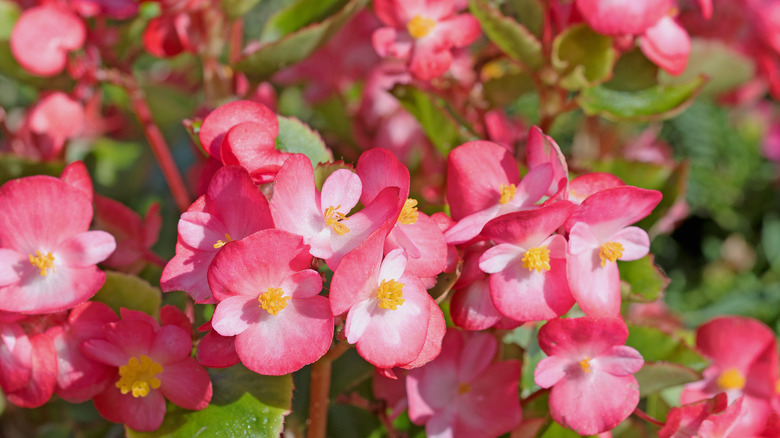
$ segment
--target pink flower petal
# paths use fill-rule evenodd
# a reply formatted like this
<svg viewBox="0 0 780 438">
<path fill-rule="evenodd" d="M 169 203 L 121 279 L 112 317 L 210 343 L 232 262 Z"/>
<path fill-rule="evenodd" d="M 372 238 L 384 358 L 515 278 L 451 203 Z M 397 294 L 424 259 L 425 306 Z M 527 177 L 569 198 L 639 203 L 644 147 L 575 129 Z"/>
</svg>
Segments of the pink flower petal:
<svg viewBox="0 0 780 438">
<path fill-rule="evenodd" d="M 21 279 L 20 272 L 29 262 L 28 256 L 7 248 L 0 248 L 0 287 L 18 283 Z"/>
<path fill-rule="evenodd" d="M 197 348 L 196 356 L 199 362 L 205 366 L 215 368 L 223 368 L 232 366 L 240 362 L 240 359 L 235 351 L 235 337 L 225 337 L 220 335 L 215 331 L 211 329 L 199 342 Z"/>
<path fill-rule="evenodd" d="M 147 396 L 135 398 L 130 394 L 121 395 L 118 399 L 118 406 L 112 407 L 121 411 L 122 413 L 123 422 L 132 429 L 143 432 L 157 430 L 161 425 L 165 416 L 166 408 L 165 399 L 160 390 L 150 390 Z"/>
<path fill-rule="evenodd" d="M 591 28 L 597 32 L 608 35 L 619 36 L 627 34 L 632 35 L 637 35 L 641 34 L 665 15 L 671 8 L 671 0 L 641 0 L 629 2 L 616 2 L 608 0 L 577 0 L 577 7 Z"/>
<path fill-rule="evenodd" d="M 601 353 L 601 355 L 591 360 L 591 365 L 599 370 L 610 374 L 617 377 L 621 377 L 631 375 L 639 371 L 644 364 L 644 359 L 638 351 L 630 347 L 622 345 L 616 345 Z"/>
<path fill-rule="evenodd" d="M 335 316 L 345 313 L 353 306 L 371 297 L 379 283 L 378 277 L 382 256 L 382 249 L 388 226 L 375 231 L 359 246 L 345 256 L 335 271 L 332 278 L 329 297 L 333 314 Z"/>
<path fill-rule="evenodd" d="M 258 321 L 263 311 L 260 307 L 256 297 L 250 297 L 242 295 L 228 297 L 219 302 L 215 310 L 212 321 L 212 325 L 217 333 L 223 336 L 235 336 L 247 330 L 250 326 Z"/>
<path fill-rule="evenodd" d="M 643 53 L 654 63 L 673 75 L 679 75 L 685 70 L 691 49 L 691 45 L 690 38 L 686 30 L 682 27 L 671 16 L 665 16 L 659 20 L 656 24 L 646 30 L 640 41 L 640 47 Z"/>
<path fill-rule="evenodd" d="M 490 294 L 496 309 L 504 315 L 518 321 L 539 321 L 551 319 L 564 314 L 573 306 L 574 302 L 567 278 L 566 260 L 559 258 L 551 258 L 549 262 L 551 270 L 539 272 L 523 267 L 518 259 L 504 270 L 490 276 Z"/>
<path fill-rule="evenodd" d="M 355 207 L 360 199 L 362 191 L 362 185 L 360 177 L 352 171 L 344 169 L 338 169 L 329 176 L 323 184 L 321 195 L 321 207 L 323 211 L 329 207 L 334 207 L 336 211 L 346 215 Z"/>
<path fill-rule="evenodd" d="M 636 227 L 626 227 L 611 237 L 610 241 L 622 244 L 623 249 L 622 256 L 618 259 L 626 261 L 637 260 L 647 255 L 649 251 L 650 241 L 649 237 L 643 229 Z"/>
<path fill-rule="evenodd" d="M 87 231 L 73 236 L 63 243 L 61 247 L 57 249 L 57 255 L 62 256 L 67 265 L 77 267 L 89 267 L 105 260 L 113 253 L 116 248 L 116 242 L 114 237 L 110 234 L 104 231 Z"/>
<path fill-rule="evenodd" d="M 212 111 L 204 120 L 199 132 L 199 136 L 202 146 L 212 157 L 220 159 L 220 149 L 223 138 L 231 128 L 244 122 L 254 122 L 265 128 L 263 138 L 275 139 L 278 134 L 278 121 L 275 114 L 265 106 L 256 102 L 240 100 L 225 104 Z"/>
<path fill-rule="evenodd" d="M 201 364 L 191 357 L 187 357 L 183 360 L 164 365 L 163 371 L 158 376 L 161 382 L 160 390 L 165 397 L 178 406 L 192 410 L 201 410 L 208 406 L 212 396 L 212 384 L 208 374 Z"/>
<path fill-rule="evenodd" d="M 362 193 L 360 199 L 363 204 L 368 205 L 385 187 L 399 187 L 400 191 L 400 195 L 404 200 L 408 197 L 409 189 L 409 171 L 392 153 L 386 149 L 380 148 L 372 148 L 362 153 L 357 163 L 356 171 L 362 182 Z"/>
<path fill-rule="evenodd" d="M 25 11 L 16 23 L 11 36 L 11 51 L 18 62 L 26 69 L 34 74 L 41 76 L 54 76 L 63 70 L 67 62 L 67 52 L 81 47 L 84 43 L 86 35 L 86 27 L 79 17 L 66 8 L 52 4 L 32 8 Z"/>
<path fill-rule="evenodd" d="M 456 290 L 452 296 L 450 309 L 453 322 L 458 326 L 466 330 L 483 330 L 493 326 L 501 319 L 502 315 L 495 307 L 492 301 L 489 290 L 489 283 L 486 279 L 473 282 L 468 286 Z"/>
<path fill-rule="evenodd" d="M 31 379 L 25 387 L 11 392 L 6 392 L 4 395 L 9 402 L 20 407 L 31 408 L 42 406 L 52 397 L 56 385 L 58 368 L 56 350 L 52 341 L 46 334 L 42 333 L 30 337 L 30 342 L 33 350 L 31 374 Z"/>
<path fill-rule="evenodd" d="M 270 203 L 270 209 L 277 228 L 301 235 L 307 240 L 312 238 L 325 228 L 325 221 L 318 204 L 313 170 L 310 160 L 304 154 L 296 154 L 287 160 L 278 173 L 274 185 L 274 193 Z"/>
</svg>

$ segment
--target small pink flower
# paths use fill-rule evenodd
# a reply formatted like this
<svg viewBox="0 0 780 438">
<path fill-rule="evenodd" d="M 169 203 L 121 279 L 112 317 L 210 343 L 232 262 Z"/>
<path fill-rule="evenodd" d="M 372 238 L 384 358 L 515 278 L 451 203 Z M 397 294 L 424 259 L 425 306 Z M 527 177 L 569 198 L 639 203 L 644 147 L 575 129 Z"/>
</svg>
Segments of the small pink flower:
<svg viewBox="0 0 780 438">
<path fill-rule="evenodd" d="M 117 250 L 103 263 L 106 267 L 135 274 L 139 272 L 150 262 L 161 266 L 165 266 L 165 261 L 155 254 L 151 248 L 157 241 L 162 223 L 159 203 L 152 204 L 148 209 L 143 219 L 133 210 L 119 202 L 103 196 L 94 196 L 95 212 L 95 227 L 111 233 L 117 241 Z"/>
<path fill-rule="evenodd" d="M 671 0 L 643 0 L 623 1 L 601 0 L 577 0 L 576 4 L 583 17 L 591 28 L 601 34 L 617 36 L 628 35 L 640 35 L 660 20 L 672 8 Z"/>
<path fill-rule="evenodd" d="M 102 337 L 83 341 L 80 351 L 89 358 L 112 367 L 115 374 L 107 388 L 92 400 L 101 415 L 111 421 L 125 424 L 131 428 L 140 431 L 153 431 L 161 426 L 166 410 L 166 399 L 185 409 L 200 410 L 207 407 L 212 395 L 212 386 L 208 372 L 190 355 L 192 350 L 191 325 L 181 311 L 168 305 L 161 310 L 162 326 L 148 314 L 122 308 L 120 321 L 103 324 Z M 182 328 L 182 321 L 187 321 L 186 326 Z"/>
<path fill-rule="evenodd" d="M 659 438 L 686 438 L 693 437 L 708 438 L 737 437 L 740 432 L 734 427 L 742 409 L 743 398 L 739 398 L 729 407 L 728 398 L 725 393 L 720 393 L 712 399 L 707 399 L 679 407 L 672 408 L 667 416 L 666 423 L 658 433 Z"/>
<path fill-rule="evenodd" d="M 48 4 L 26 10 L 15 25 L 11 37 L 11 51 L 18 62 L 26 69 L 35 75 L 44 76 L 53 76 L 59 73 L 65 68 L 68 58 L 68 52 L 82 47 L 86 38 L 86 27 L 81 19 L 68 8 L 54 4 Z"/>
<path fill-rule="evenodd" d="M 574 319 L 553 319 L 540 329 L 538 338 L 540 346 L 548 357 L 539 362 L 534 372 L 536 384 L 543 388 L 551 388 L 549 403 L 551 415 L 555 421 L 584 435 L 592 435 L 611 430 L 631 414 L 639 402 L 639 386 L 633 375 L 644 365 L 643 357 L 634 349 L 624 345 L 628 335 L 628 329 L 620 318 L 605 318 L 583 317 Z"/>
<path fill-rule="evenodd" d="M 327 352 L 331 344 L 334 326 L 328 299 L 318 295 L 322 287 L 322 278 L 316 271 L 309 269 L 312 259 L 301 237 L 281 230 L 263 230 L 234 243 L 224 249 L 216 256 L 208 274 L 208 281 L 218 302 L 212 321 L 214 331 L 223 336 L 235 336 L 235 350 L 244 366 L 258 373 L 268 375 L 282 375 L 290 373 L 316 361 Z"/>
<path fill-rule="evenodd" d="M 520 375 L 520 364 L 514 360 L 494 362 L 498 344 L 494 337 L 487 333 L 472 333 L 449 329 L 445 335 L 440 356 L 423 367 L 411 370 L 406 378 L 410 419 L 416 424 L 425 424 L 428 437 L 462 437 L 466 438 L 495 437 L 508 432 L 520 424 L 522 417 L 517 391 Z"/>
<path fill-rule="evenodd" d="M 640 41 L 640 46 L 643 53 L 654 63 L 673 75 L 680 75 L 686 68 L 691 49 L 691 43 L 690 38 L 686 30 L 673 18 L 669 16 L 665 16 L 656 23 L 645 31 Z"/>
</svg>

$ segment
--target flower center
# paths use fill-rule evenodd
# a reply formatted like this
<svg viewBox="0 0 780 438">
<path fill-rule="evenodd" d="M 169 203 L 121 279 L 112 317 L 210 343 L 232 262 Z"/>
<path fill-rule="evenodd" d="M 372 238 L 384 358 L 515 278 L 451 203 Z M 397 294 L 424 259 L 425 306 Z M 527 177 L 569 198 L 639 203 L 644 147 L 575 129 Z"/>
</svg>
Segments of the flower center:
<svg viewBox="0 0 780 438">
<path fill-rule="evenodd" d="M 615 262 L 618 258 L 622 257 L 624 249 L 623 245 L 617 242 L 610 241 L 601 245 L 599 255 L 602 268 L 606 265 L 607 261 Z"/>
<path fill-rule="evenodd" d="M 516 193 L 516 186 L 513 184 L 505 185 L 507 184 L 501 184 L 499 189 L 500 191 L 500 198 L 499 203 L 503 205 L 513 200 Z"/>
<path fill-rule="evenodd" d="M 529 269 L 529 271 L 534 270 L 538 272 L 548 271 L 552 268 L 549 263 L 550 259 L 549 255 L 550 251 L 546 246 L 532 248 L 526 251 L 522 259 L 523 267 Z"/>
<path fill-rule="evenodd" d="M 400 283 L 393 279 L 389 280 L 382 280 L 377 290 L 377 297 L 379 301 L 379 307 L 383 309 L 397 310 L 398 306 L 402 305 L 405 301 L 403 297 L 403 283 Z"/>
<path fill-rule="evenodd" d="M 344 235 L 350 231 L 348 227 L 340 222 L 340 221 L 349 219 L 343 214 L 336 210 L 342 206 L 340 205 L 335 207 L 331 206 L 327 208 L 324 214 L 326 225 L 330 226 L 333 230 L 335 232 L 340 235 Z"/>
<path fill-rule="evenodd" d="M 126 365 L 122 365 L 119 369 L 120 379 L 116 382 L 115 386 L 120 389 L 122 394 L 126 394 L 130 391 L 135 398 L 148 396 L 150 389 L 158 389 L 161 385 L 161 381 L 155 376 L 163 371 L 163 367 L 145 355 L 141 355 L 140 359 L 131 356 Z"/>
<path fill-rule="evenodd" d="M 229 234 L 225 232 L 225 239 L 227 240 L 217 240 L 217 241 L 213 246 L 216 250 L 222 247 L 233 240 Z"/>
<path fill-rule="evenodd" d="M 591 371 L 590 357 L 586 357 L 580 361 L 579 364 L 580 368 L 586 373 L 590 373 Z"/>
<path fill-rule="evenodd" d="M 418 203 L 414 198 L 408 198 L 405 202 L 402 210 L 397 221 L 403 224 L 412 224 L 416 223 L 419 214 L 416 207 Z"/>
<path fill-rule="evenodd" d="M 461 382 L 458 387 L 458 394 L 461 395 L 468 393 L 471 390 L 470 385 L 464 382 Z"/>
<path fill-rule="evenodd" d="M 422 38 L 429 34 L 435 26 L 436 22 L 432 19 L 418 15 L 416 15 L 409 21 L 407 25 L 407 29 L 409 33 L 413 38 L 417 39 Z"/>
<path fill-rule="evenodd" d="M 285 292 L 280 288 L 270 288 L 258 297 L 259 305 L 271 315 L 276 315 L 287 306 L 287 301 L 291 298 L 283 296 Z"/>
<path fill-rule="evenodd" d="M 36 256 L 29 254 L 29 260 L 31 264 L 40 270 L 40 275 L 44 277 L 48 275 L 48 271 L 50 268 L 52 273 L 55 272 L 54 265 L 54 257 L 50 251 L 46 255 L 42 255 L 40 251 L 36 251 Z"/>
<path fill-rule="evenodd" d="M 734 389 L 741 390 L 745 385 L 745 377 L 738 369 L 734 368 L 729 368 L 720 374 L 717 380 L 717 383 L 720 388 L 724 390 L 730 390 Z"/>
</svg>

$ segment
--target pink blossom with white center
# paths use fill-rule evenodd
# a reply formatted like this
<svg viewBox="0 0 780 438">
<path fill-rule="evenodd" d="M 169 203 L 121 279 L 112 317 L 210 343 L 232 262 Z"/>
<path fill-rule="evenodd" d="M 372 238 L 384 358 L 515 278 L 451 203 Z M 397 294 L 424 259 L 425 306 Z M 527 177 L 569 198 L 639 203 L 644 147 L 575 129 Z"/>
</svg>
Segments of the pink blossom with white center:
<svg viewBox="0 0 780 438">
<path fill-rule="evenodd" d="M 497 349 L 497 340 L 488 333 L 464 332 L 450 328 L 444 338 L 441 355 L 425 366 L 410 371 L 406 379 L 410 419 L 416 424 L 425 424 L 427 436 L 432 437 L 474 438 L 498 436 L 508 432 L 520 424 L 522 417 L 517 391 L 520 375 L 520 363 L 514 360 L 494 362 Z"/>
<path fill-rule="evenodd" d="M 661 192 L 629 186 L 621 186 L 600 191 L 586 198 L 566 222 L 565 227 L 569 234 L 567 268 L 570 288 L 575 299 L 585 313 L 592 316 L 615 316 L 619 314 L 621 300 L 620 293 L 620 279 L 616 260 L 636 260 L 648 254 L 650 241 L 646 232 L 640 228 L 628 226 L 647 216 L 660 201 L 662 196 Z"/>
<path fill-rule="evenodd" d="M 444 233 L 448 244 L 459 244 L 467 242 L 479 235 L 485 224 L 495 217 L 508 213 L 532 208 L 547 192 L 551 185 L 553 176 L 553 169 L 550 163 L 540 164 L 531 169 L 521 180 L 516 160 L 507 149 L 495 143 L 484 141 L 472 141 L 459 146 L 449 153 L 447 164 L 447 199 L 451 208 L 452 218 L 458 222 Z"/>
<path fill-rule="evenodd" d="M 624 345 L 628 337 L 628 330 L 622 319 L 606 317 L 584 317 L 572 319 L 553 319 L 541 328 L 538 336 L 540 347 L 549 356 L 539 362 L 534 372 L 536 384 L 543 388 L 551 388 L 549 401 L 550 413 L 555 421 L 583 435 L 592 435 L 611 430 L 630 415 L 638 405 L 640 395 L 638 383 L 633 375 L 643 366 L 644 360 L 637 350 Z"/>
<path fill-rule="evenodd" d="M 736 422 L 742 410 L 743 398 L 739 398 L 729 407 L 726 393 L 720 393 L 711 399 L 705 399 L 679 407 L 673 407 L 667 415 L 666 424 L 658 433 L 659 438 L 690 438 L 694 437 L 711 438 L 738 437 L 741 432 L 736 427 Z"/>
<path fill-rule="evenodd" d="M 105 282 L 105 273 L 98 269 L 96 264 L 106 259 L 114 251 L 116 244 L 114 238 L 104 231 L 88 231 L 93 213 L 91 200 L 83 190 L 60 179 L 47 176 L 32 176 L 9 181 L 0 188 L 0 256 L 0 310 L 24 313 L 51 313 L 71 308 L 93 296 Z"/>
<path fill-rule="evenodd" d="M 336 269 L 342 257 L 365 240 L 368 235 L 385 223 L 398 216 L 400 209 L 398 187 L 389 187 L 378 193 L 371 203 L 357 213 L 347 216 L 359 201 L 362 191 L 362 184 L 359 175 L 345 169 L 336 170 L 328 177 L 323 184 L 321 193 L 315 186 L 314 173 L 310 160 L 303 154 L 296 154 L 287 160 L 278 173 L 274 183 L 274 193 L 269 205 L 277 228 L 302 236 L 305 244 L 310 245 L 310 252 L 312 256 L 324 259 L 331 269 Z"/>
<path fill-rule="evenodd" d="M 345 332 L 348 342 L 356 345 L 358 353 L 365 359 L 379 368 L 392 368 L 396 366 L 423 365 L 418 360 L 422 355 L 427 362 L 437 355 L 441 337 L 430 335 L 433 329 L 443 324 L 443 314 L 426 290 L 419 278 L 406 272 L 406 257 L 403 250 L 395 249 L 382 258 L 382 248 L 387 231 L 384 227 L 374 232 L 361 246 L 346 255 L 334 274 L 331 284 L 330 297 L 332 311 L 335 316 L 347 313 Z"/>
<path fill-rule="evenodd" d="M 208 272 L 208 281 L 218 302 L 212 320 L 214 332 L 226 337 L 235 336 L 235 350 L 244 366 L 258 373 L 268 375 L 282 375 L 290 373 L 316 361 L 328 351 L 332 341 L 334 326 L 328 299 L 318 295 L 322 287 L 322 276 L 310 268 L 312 258 L 301 237 L 281 230 L 263 230 L 227 247 L 216 256 Z"/>
<path fill-rule="evenodd" d="M 495 326 L 502 318 L 506 318 L 495 306 L 490 294 L 489 276 L 479 269 L 479 259 L 489 247 L 487 240 L 467 246 L 463 251 L 463 262 L 461 274 L 454 286 L 450 303 L 451 318 L 456 325 L 466 330 L 483 330 Z"/>
</svg>

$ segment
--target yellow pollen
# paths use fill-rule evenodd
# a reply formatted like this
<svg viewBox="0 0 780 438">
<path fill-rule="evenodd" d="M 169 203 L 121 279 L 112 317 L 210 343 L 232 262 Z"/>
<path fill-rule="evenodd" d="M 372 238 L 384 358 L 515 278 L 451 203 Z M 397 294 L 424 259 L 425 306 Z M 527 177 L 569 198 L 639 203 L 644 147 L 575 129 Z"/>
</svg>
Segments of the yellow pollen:
<svg viewBox="0 0 780 438">
<path fill-rule="evenodd" d="M 397 221 L 403 224 L 412 224 L 416 223 L 419 214 L 416 207 L 418 203 L 414 198 L 408 198 L 405 202 L 403 208 Z"/>
<path fill-rule="evenodd" d="M 590 357 L 586 357 L 580 361 L 579 364 L 580 368 L 586 373 L 590 373 L 591 371 Z"/>
<path fill-rule="evenodd" d="M 417 39 L 422 38 L 428 35 L 436 25 L 436 22 L 432 19 L 418 15 L 416 15 L 409 21 L 407 25 L 407 29 L 409 33 L 413 38 Z"/>
<path fill-rule="evenodd" d="M 335 207 L 331 206 L 327 208 L 324 214 L 325 221 L 327 225 L 332 227 L 333 231 L 340 235 L 343 235 L 349 232 L 350 230 L 347 226 L 341 223 L 340 221 L 349 219 L 343 214 L 336 210 L 342 206 L 340 205 Z"/>
<path fill-rule="evenodd" d="M 29 260 L 31 264 L 40 270 L 40 276 L 48 276 L 48 270 L 51 269 L 52 273 L 55 272 L 54 265 L 54 258 L 51 252 L 47 253 L 46 255 L 42 255 L 40 251 L 36 251 L 36 256 L 29 254 Z"/>
<path fill-rule="evenodd" d="M 745 377 L 738 369 L 734 368 L 729 368 L 720 374 L 717 380 L 717 383 L 720 388 L 724 390 L 730 390 L 735 389 L 740 390 L 744 387 L 746 382 Z"/>
<path fill-rule="evenodd" d="M 505 204 L 511 201 L 514 197 L 516 193 L 516 186 L 513 184 L 505 185 L 507 184 L 500 184 L 500 197 L 499 204 Z"/>
<path fill-rule="evenodd" d="M 216 249 L 218 249 L 222 247 L 233 240 L 229 234 L 225 232 L 225 239 L 227 240 L 219 240 L 212 246 Z"/>
<path fill-rule="evenodd" d="M 119 369 L 120 378 L 115 385 L 124 395 L 131 391 L 134 398 L 147 396 L 151 389 L 158 389 L 161 385 L 161 381 L 155 376 L 163 371 L 163 367 L 145 355 L 141 355 L 140 359 L 131 356 L 126 365 L 122 365 Z"/>
<path fill-rule="evenodd" d="M 379 301 L 379 308 L 386 309 L 397 310 L 398 306 L 402 305 L 405 301 L 403 297 L 403 289 L 404 284 L 400 283 L 393 279 L 389 280 L 382 280 L 377 290 L 377 297 Z"/>
<path fill-rule="evenodd" d="M 470 385 L 464 382 L 463 382 L 459 384 L 458 389 L 458 394 L 461 395 L 468 393 L 471 390 Z"/>
<path fill-rule="evenodd" d="M 550 259 L 549 255 L 550 251 L 546 246 L 532 248 L 526 251 L 522 259 L 523 267 L 529 269 L 529 271 L 536 270 L 537 272 L 548 271 L 552 268 L 549 263 Z"/>
<path fill-rule="evenodd" d="M 622 257 L 624 249 L 623 245 L 617 242 L 610 241 L 601 245 L 599 255 L 602 267 L 605 266 L 607 261 L 616 262 L 616 260 Z"/>
<path fill-rule="evenodd" d="M 262 293 L 258 298 L 261 307 L 272 315 L 276 315 L 287 306 L 287 301 L 291 298 L 283 296 L 284 292 L 281 288 L 269 288 L 266 292 Z"/>
</svg>

